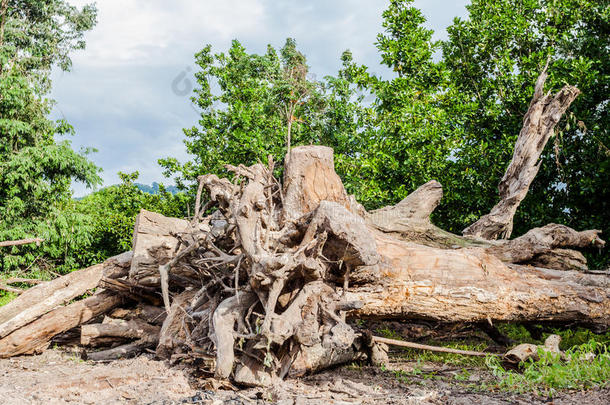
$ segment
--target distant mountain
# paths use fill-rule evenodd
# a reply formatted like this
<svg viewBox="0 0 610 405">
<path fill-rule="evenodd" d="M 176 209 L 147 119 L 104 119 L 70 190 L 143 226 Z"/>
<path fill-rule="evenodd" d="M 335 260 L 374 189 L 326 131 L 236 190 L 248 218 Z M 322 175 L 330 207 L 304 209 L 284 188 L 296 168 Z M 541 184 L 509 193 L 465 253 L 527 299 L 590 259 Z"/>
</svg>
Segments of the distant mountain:
<svg viewBox="0 0 610 405">
<path fill-rule="evenodd" d="M 142 191 L 149 194 L 159 194 L 160 190 L 159 185 L 159 183 L 153 181 L 152 185 L 147 185 L 139 183 L 134 183 L 136 187 Z M 172 185 L 168 186 L 165 186 L 165 190 L 170 193 L 173 194 L 177 194 L 179 191 L 177 187 Z"/>
</svg>

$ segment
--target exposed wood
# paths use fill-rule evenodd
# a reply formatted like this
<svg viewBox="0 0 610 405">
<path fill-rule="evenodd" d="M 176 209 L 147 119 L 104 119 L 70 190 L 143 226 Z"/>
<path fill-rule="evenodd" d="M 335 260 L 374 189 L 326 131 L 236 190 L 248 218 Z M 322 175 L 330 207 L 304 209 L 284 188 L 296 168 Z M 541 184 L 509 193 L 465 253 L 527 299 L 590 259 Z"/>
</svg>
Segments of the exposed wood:
<svg viewBox="0 0 610 405">
<path fill-rule="evenodd" d="M 540 228 L 534 228 L 522 236 L 513 240 L 488 241 L 474 238 L 455 235 L 441 229 L 432 224 L 429 217 L 438 204 L 442 195 L 442 186 L 434 180 L 421 186 L 398 204 L 367 213 L 366 220 L 368 225 L 386 234 L 402 240 L 436 248 L 450 249 L 474 247 L 486 248 L 486 252 L 495 256 L 506 263 L 517 263 L 566 270 L 587 270 L 586 260 L 580 252 L 571 249 L 594 247 L 603 248 L 605 243 L 599 236 L 600 230 L 591 230 L 579 232 L 563 225 L 550 224 Z"/>
<path fill-rule="evenodd" d="M 179 247 L 180 240 L 176 237 L 182 235 L 189 236 L 191 229 L 188 221 L 175 218 L 169 218 L 159 214 L 142 209 L 136 218 L 133 241 L 133 257 L 129 274 L 130 279 L 142 285 L 153 286 L 158 286 L 160 281 L 159 266 L 169 261 Z"/>
<path fill-rule="evenodd" d="M 427 345 L 387 338 L 374 336 L 373 339 L 376 342 L 394 346 L 404 347 L 437 352 L 456 354 L 468 356 L 486 357 L 487 356 L 498 356 L 493 353 L 480 352 L 476 351 L 462 350 L 444 347 L 435 346 Z"/>
<path fill-rule="evenodd" d="M 26 239 L 11 241 L 0 241 L 0 248 L 3 247 L 17 246 L 36 243 L 34 244 L 40 245 L 40 243 L 44 242 L 44 239 L 38 238 L 30 238 Z"/>
<path fill-rule="evenodd" d="M 607 291 L 610 286 L 610 278 L 604 275 L 593 275 L 570 271 L 561 271 L 506 264 L 481 248 L 437 249 L 396 239 L 377 231 L 375 235 L 379 252 L 384 263 L 376 273 L 361 275 L 356 268 L 351 277 L 361 279 L 360 284 L 350 288 L 345 299 L 363 301 L 365 305 L 351 314 L 355 317 L 417 319 L 431 319 L 448 322 L 507 321 L 545 321 L 578 319 L 595 324 L 610 325 L 610 300 Z M 367 285 L 366 278 L 372 279 Z"/>
<path fill-rule="evenodd" d="M 44 280 L 36 279 L 24 278 L 16 277 L 12 277 L 5 280 L 2 280 L 7 284 L 12 284 L 19 283 L 36 285 L 45 282 Z"/>
<path fill-rule="evenodd" d="M 27 290 L 16 299 L 0 308 L 0 339 L 17 330 L 57 307 L 97 287 L 105 273 L 113 271 L 117 268 L 126 269 L 129 264 L 130 254 L 123 254 L 109 259 L 103 263 L 81 270 L 73 272 L 48 282 L 40 284 Z"/>
<path fill-rule="evenodd" d="M 66 306 L 57 308 L 15 331 L 0 340 L 0 358 L 4 358 L 24 354 L 31 354 L 46 348 L 53 337 L 109 311 L 123 302 L 122 298 L 110 292 L 101 292 L 83 300 L 75 302 Z"/>
<path fill-rule="evenodd" d="M 602 232 L 598 230 L 590 230 L 579 232 L 563 225 L 549 224 L 543 227 L 535 228 L 517 238 L 488 248 L 487 252 L 506 262 L 513 263 L 526 263 L 532 260 L 538 260 L 556 264 L 558 268 L 565 269 L 566 266 L 576 266 L 570 261 L 579 262 L 582 255 L 578 252 L 559 248 L 585 248 L 592 247 L 603 248 L 605 243 L 598 235 Z M 563 263 L 558 260 L 563 256 Z M 545 258 L 538 259 L 539 255 Z"/>
<path fill-rule="evenodd" d="M 87 346 L 91 345 L 93 341 L 99 338 L 110 337 L 115 337 L 131 339 L 140 339 L 145 338 L 151 340 L 157 341 L 160 330 L 160 326 L 151 325 L 141 320 L 133 319 L 128 321 L 122 320 L 117 320 L 114 322 L 110 322 L 99 324 L 90 324 L 82 325 L 81 330 L 81 344 Z"/>
<path fill-rule="evenodd" d="M 349 210 L 360 215 L 364 215 L 364 209 L 352 196 L 348 196 L 341 180 L 334 170 L 334 154 L 332 148 L 321 146 L 299 146 L 291 149 L 284 175 L 284 189 L 283 214 L 286 221 L 296 220 L 303 215 L 316 209 L 320 202 L 324 200 L 336 202 L 342 205 Z"/>
<path fill-rule="evenodd" d="M 396 238 L 433 247 L 444 248 L 479 246 L 490 246 L 490 243 L 456 235 L 441 229 L 431 222 L 430 216 L 440 202 L 443 195 L 442 185 L 434 180 L 421 186 L 396 205 L 384 207 L 367 213 L 365 217 L 368 225 Z"/>
<path fill-rule="evenodd" d="M 540 156 L 550 138 L 554 133 L 554 128 L 565 112 L 580 93 L 576 87 L 567 84 L 554 96 L 544 93 L 544 86 L 547 76 L 546 66 L 536 82 L 534 95 L 524 119 L 522 127 L 515 146 L 513 157 L 498 187 L 501 200 L 494 206 L 489 214 L 485 215 L 464 230 L 462 234 L 485 239 L 507 239 L 511 236 L 513 225 L 513 218 L 518 207 L 527 194 L 528 190 L 540 167 Z"/>
<path fill-rule="evenodd" d="M 156 306 L 141 303 L 135 308 L 116 308 L 108 315 L 112 318 L 124 319 L 129 320 L 134 319 L 143 321 L 150 324 L 161 326 L 166 318 L 166 312 L 164 308 Z"/>
<path fill-rule="evenodd" d="M 559 344 L 561 340 L 561 337 L 553 334 L 548 336 L 545 341 L 544 345 L 536 345 L 527 343 L 518 345 L 507 352 L 503 357 L 503 365 L 506 367 L 518 369 L 521 364 L 529 359 L 536 361 L 539 359 L 539 351 L 554 353 L 564 359 L 565 355 L 559 348 Z"/>
</svg>

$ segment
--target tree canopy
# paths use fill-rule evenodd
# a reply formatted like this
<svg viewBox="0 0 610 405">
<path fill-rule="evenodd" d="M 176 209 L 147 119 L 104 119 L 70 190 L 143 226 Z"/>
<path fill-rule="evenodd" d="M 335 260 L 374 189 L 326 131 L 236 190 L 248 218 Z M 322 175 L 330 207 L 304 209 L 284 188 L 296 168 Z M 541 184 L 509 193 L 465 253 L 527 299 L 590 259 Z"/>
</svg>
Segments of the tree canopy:
<svg viewBox="0 0 610 405">
<path fill-rule="evenodd" d="M 608 168 L 610 164 L 608 117 L 609 6 L 605 3 L 582 0 L 503 0 L 498 2 L 472 1 L 465 19 L 456 18 L 448 30 L 448 40 L 434 41 L 423 14 L 408 0 L 391 0 L 383 15 L 383 29 L 376 40 L 381 63 L 393 70 L 391 75 L 378 76 L 370 73 L 368 67 L 357 63 L 348 50 L 342 55 L 343 66 L 336 76 L 317 81 L 308 79 L 305 56 L 298 52 L 294 41 L 289 39 L 279 55 L 271 46 L 265 55 L 250 54 L 235 40 L 228 53 L 213 54 L 209 45 L 195 57 L 201 69 L 196 76 L 200 86 L 193 100 L 202 111 L 198 127 L 185 129 L 187 148 L 194 160 L 182 164 L 171 158 L 161 161 L 168 175 L 179 173 L 182 185 L 205 172 L 221 172 L 223 164 L 264 162 L 268 153 L 280 159 L 285 151 L 290 125 L 294 125 L 292 144 L 320 143 L 334 147 L 337 170 L 351 193 L 369 209 L 397 202 L 423 183 L 435 178 L 444 186 L 445 198 L 434 218 L 441 226 L 458 233 L 489 210 L 497 200 L 497 185 L 508 164 L 539 72 L 549 63 L 548 91 L 555 91 L 565 83 L 576 85 L 582 92 L 541 157 L 541 170 L 515 219 L 515 237 L 530 228 L 550 222 L 564 223 L 575 228 L 601 228 L 608 234 Z M 364 102 L 362 94 L 373 95 L 373 103 Z M 603 265 L 608 259 L 598 255 L 596 264 Z"/>
<path fill-rule="evenodd" d="M 46 97 L 50 87 L 49 75 L 53 65 L 65 70 L 70 68 L 70 51 L 84 47 L 83 33 L 94 26 L 97 11 L 90 5 L 78 10 L 64 1 L 20 1 L 4 0 L 0 5 L 0 240 L 40 237 L 46 242 L 34 252 L 32 247 L 4 249 L 0 265 L 5 271 L 33 262 L 36 258 L 56 264 L 69 263 L 72 258 L 71 252 L 74 247 L 90 238 L 85 218 L 68 208 L 72 205 L 71 181 L 80 181 L 91 187 L 100 183 L 99 170 L 85 155 L 90 151 L 74 152 L 68 140 L 60 140 L 58 136 L 73 134 L 73 128 L 65 121 L 52 122 L 48 117 L 53 103 Z"/>
</svg>

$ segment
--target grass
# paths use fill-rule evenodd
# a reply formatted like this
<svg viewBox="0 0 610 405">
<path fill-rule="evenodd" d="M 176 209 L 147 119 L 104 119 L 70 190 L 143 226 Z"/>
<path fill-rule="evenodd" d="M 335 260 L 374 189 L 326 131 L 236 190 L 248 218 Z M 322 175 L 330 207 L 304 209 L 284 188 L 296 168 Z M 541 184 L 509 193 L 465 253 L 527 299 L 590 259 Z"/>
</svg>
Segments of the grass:
<svg viewBox="0 0 610 405">
<path fill-rule="evenodd" d="M 523 325 L 513 324 L 502 324 L 497 326 L 501 332 L 519 344 L 524 343 L 543 344 L 545 339 L 551 334 L 559 335 L 561 338 L 560 348 L 564 350 L 593 341 L 610 346 L 610 332 L 603 334 L 595 334 L 588 329 L 582 328 L 563 329 L 555 328 L 544 331 L 540 340 L 535 340 Z"/>
<path fill-rule="evenodd" d="M 536 361 L 528 360 L 523 365 L 522 373 L 503 369 L 498 358 L 487 357 L 486 364 L 498 381 L 498 388 L 508 391 L 521 393 L 530 392 L 551 397 L 560 389 L 575 389 L 580 390 L 595 387 L 605 387 L 610 385 L 610 354 L 606 345 L 591 339 L 589 342 L 579 345 L 565 351 L 565 360 L 560 355 L 539 350 L 540 359 Z M 596 355 L 592 360 L 584 357 L 590 354 Z"/>
<path fill-rule="evenodd" d="M 7 304 L 15 298 L 17 297 L 17 294 L 10 292 L 4 291 L 0 291 L 0 307 L 1 307 Z"/>
<path fill-rule="evenodd" d="M 470 380 L 472 369 L 487 370 L 491 372 L 490 379 L 480 383 L 464 385 L 474 390 L 493 391 L 498 390 L 516 393 L 534 393 L 541 396 L 552 397 L 560 390 L 580 390 L 598 387 L 610 387 L 610 332 L 603 334 L 596 334 L 584 328 L 562 329 L 545 329 L 540 340 L 533 339 L 527 329 L 521 325 L 506 324 L 499 327 L 502 332 L 519 344 L 524 343 L 542 344 L 548 335 L 556 334 L 562 337 L 561 348 L 565 354 L 563 358 L 557 354 L 540 351 L 538 361 L 529 360 L 522 364 L 520 371 L 506 370 L 502 367 L 500 358 L 491 356 L 484 358 L 403 348 L 393 352 L 402 360 L 417 362 L 411 371 L 382 369 L 402 383 L 418 383 L 412 380 L 433 380 L 443 378 L 434 371 L 422 371 L 422 364 L 426 362 L 441 363 L 461 367 L 461 371 L 451 378 L 460 385 Z M 486 343 L 478 341 L 443 342 L 429 341 L 425 343 L 465 350 L 484 351 L 487 347 Z M 388 338 L 402 340 L 400 334 L 384 325 L 375 333 Z M 595 354 L 595 358 L 585 358 L 591 354 Z"/>
<path fill-rule="evenodd" d="M 435 352 L 408 348 L 401 348 L 399 355 L 401 360 L 411 361 L 430 362 L 442 363 L 454 366 L 465 367 L 481 367 L 485 365 L 485 358 L 448 353 Z M 487 344 L 483 343 L 455 342 L 436 342 L 432 341 L 425 344 L 447 347 L 460 350 L 483 351 L 487 348 Z"/>
</svg>

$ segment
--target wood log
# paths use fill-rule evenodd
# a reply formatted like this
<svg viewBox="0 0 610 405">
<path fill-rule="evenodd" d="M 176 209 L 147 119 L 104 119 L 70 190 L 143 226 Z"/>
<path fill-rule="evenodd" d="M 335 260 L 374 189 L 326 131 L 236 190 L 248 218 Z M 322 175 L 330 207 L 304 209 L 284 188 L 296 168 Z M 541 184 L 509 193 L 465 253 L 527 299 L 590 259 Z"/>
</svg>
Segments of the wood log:
<svg viewBox="0 0 610 405">
<path fill-rule="evenodd" d="M 489 214 L 485 215 L 464 230 L 462 234 L 485 239 L 510 238 L 513 226 L 513 218 L 519 205 L 526 195 L 533 180 L 538 172 L 540 165 L 539 158 L 561 117 L 580 93 L 576 87 L 567 84 L 554 96 L 544 93 L 544 85 L 548 75 L 546 66 L 536 82 L 534 95 L 524 119 L 524 122 L 515 146 L 513 157 L 499 185 L 500 201 L 494 206 Z"/>
<path fill-rule="evenodd" d="M 430 319 L 449 322 L 504 321 L 560 321 L 581 320 L 606 326 L 610 325 L 610 296 L 607 292 L 610 285 L 610 278 L 604 275 L 593 275 L 570 271 L 561 271 L 516 265 L 507 265 L 481 248 L 439 249 L 402 241 L 377 231 L 373 233 L 383 262 L 375 272 L 371 273 L 367 267 L 362 275 L 358 268 L 351 274 L 360 284 L 349 289 L 346 296 L 347 300 L 358 300 L 364 303 L 363 307 L 350 313 L 355 317 L 414 319 Z"/>
<path fill-rule="evenodd" d="M 26 239 L 11 241 L 0 241 L 0 247 L 6 247 L 17 246 L 35 243 L 37 246 L 41 244 L 40 243 L 44 241 L 44 239 L 38 238 L 30 238 Z"/>
<path fill-rule="evenodd" d="M 48 282 L 42 283 L 26 291 L 17 298 L 0 308 L 0 339 L 16 330 L 26 325 L 57 307 L 97 287 L 104 276 L 115 276 L 126 275 L 132 253 L 128 252 L 111 258 L 100 264 L 81 270 L 73 272 Z"/>
<path fill-rule="evenodd" d="M 164 308 L 156 306 L 139 303 L 136 308 L 118 308 L 114 310 L 109 314 L 110 318 L 114 318 L 130 320 L 132 319 L 141 320 L 150 324 L 161 326 L 166 318 L 166 312 Z"/>
<path fill-rule="evenodd" d="M 90 324 L 82 325 L 81 330 L 81 344 L 85 346 L 90 346 L 97 338 L 114 337 L 130 339 L 146 339 L 154 341 L 158 341 L 158 337 L 161 327 L 152 325 L 137 319 L 132 319 L 127 321 L 123 320 L 114 320 L 114 322 L 107 322 L 99 324 Z"/>
<path fill-rule="evenodd" d="M 123 303 L 123 299 L 114 293 L 108 292 L 100 292 L 90 297 L 72 304 L 54 309 L 32 322 L 14 331 L 0 340 L 0 358 L 4 358 L 24 354 L 32 354 L 45 349 L 54 336 L 73 328 L 109 311 L 115 307 Z"/>
<path fill-rule="evenodd" d="M 82 356 L 84 360 L 96 361 L 97 362 L 117 360 L 125 358 L 135 357 L 136 356 L 146 349 L 154 347 L 156 343 L 156 340 L 140 339 L 139 340 L 109 349 L 95 352 L 84 352 Z"/>
</svg>

